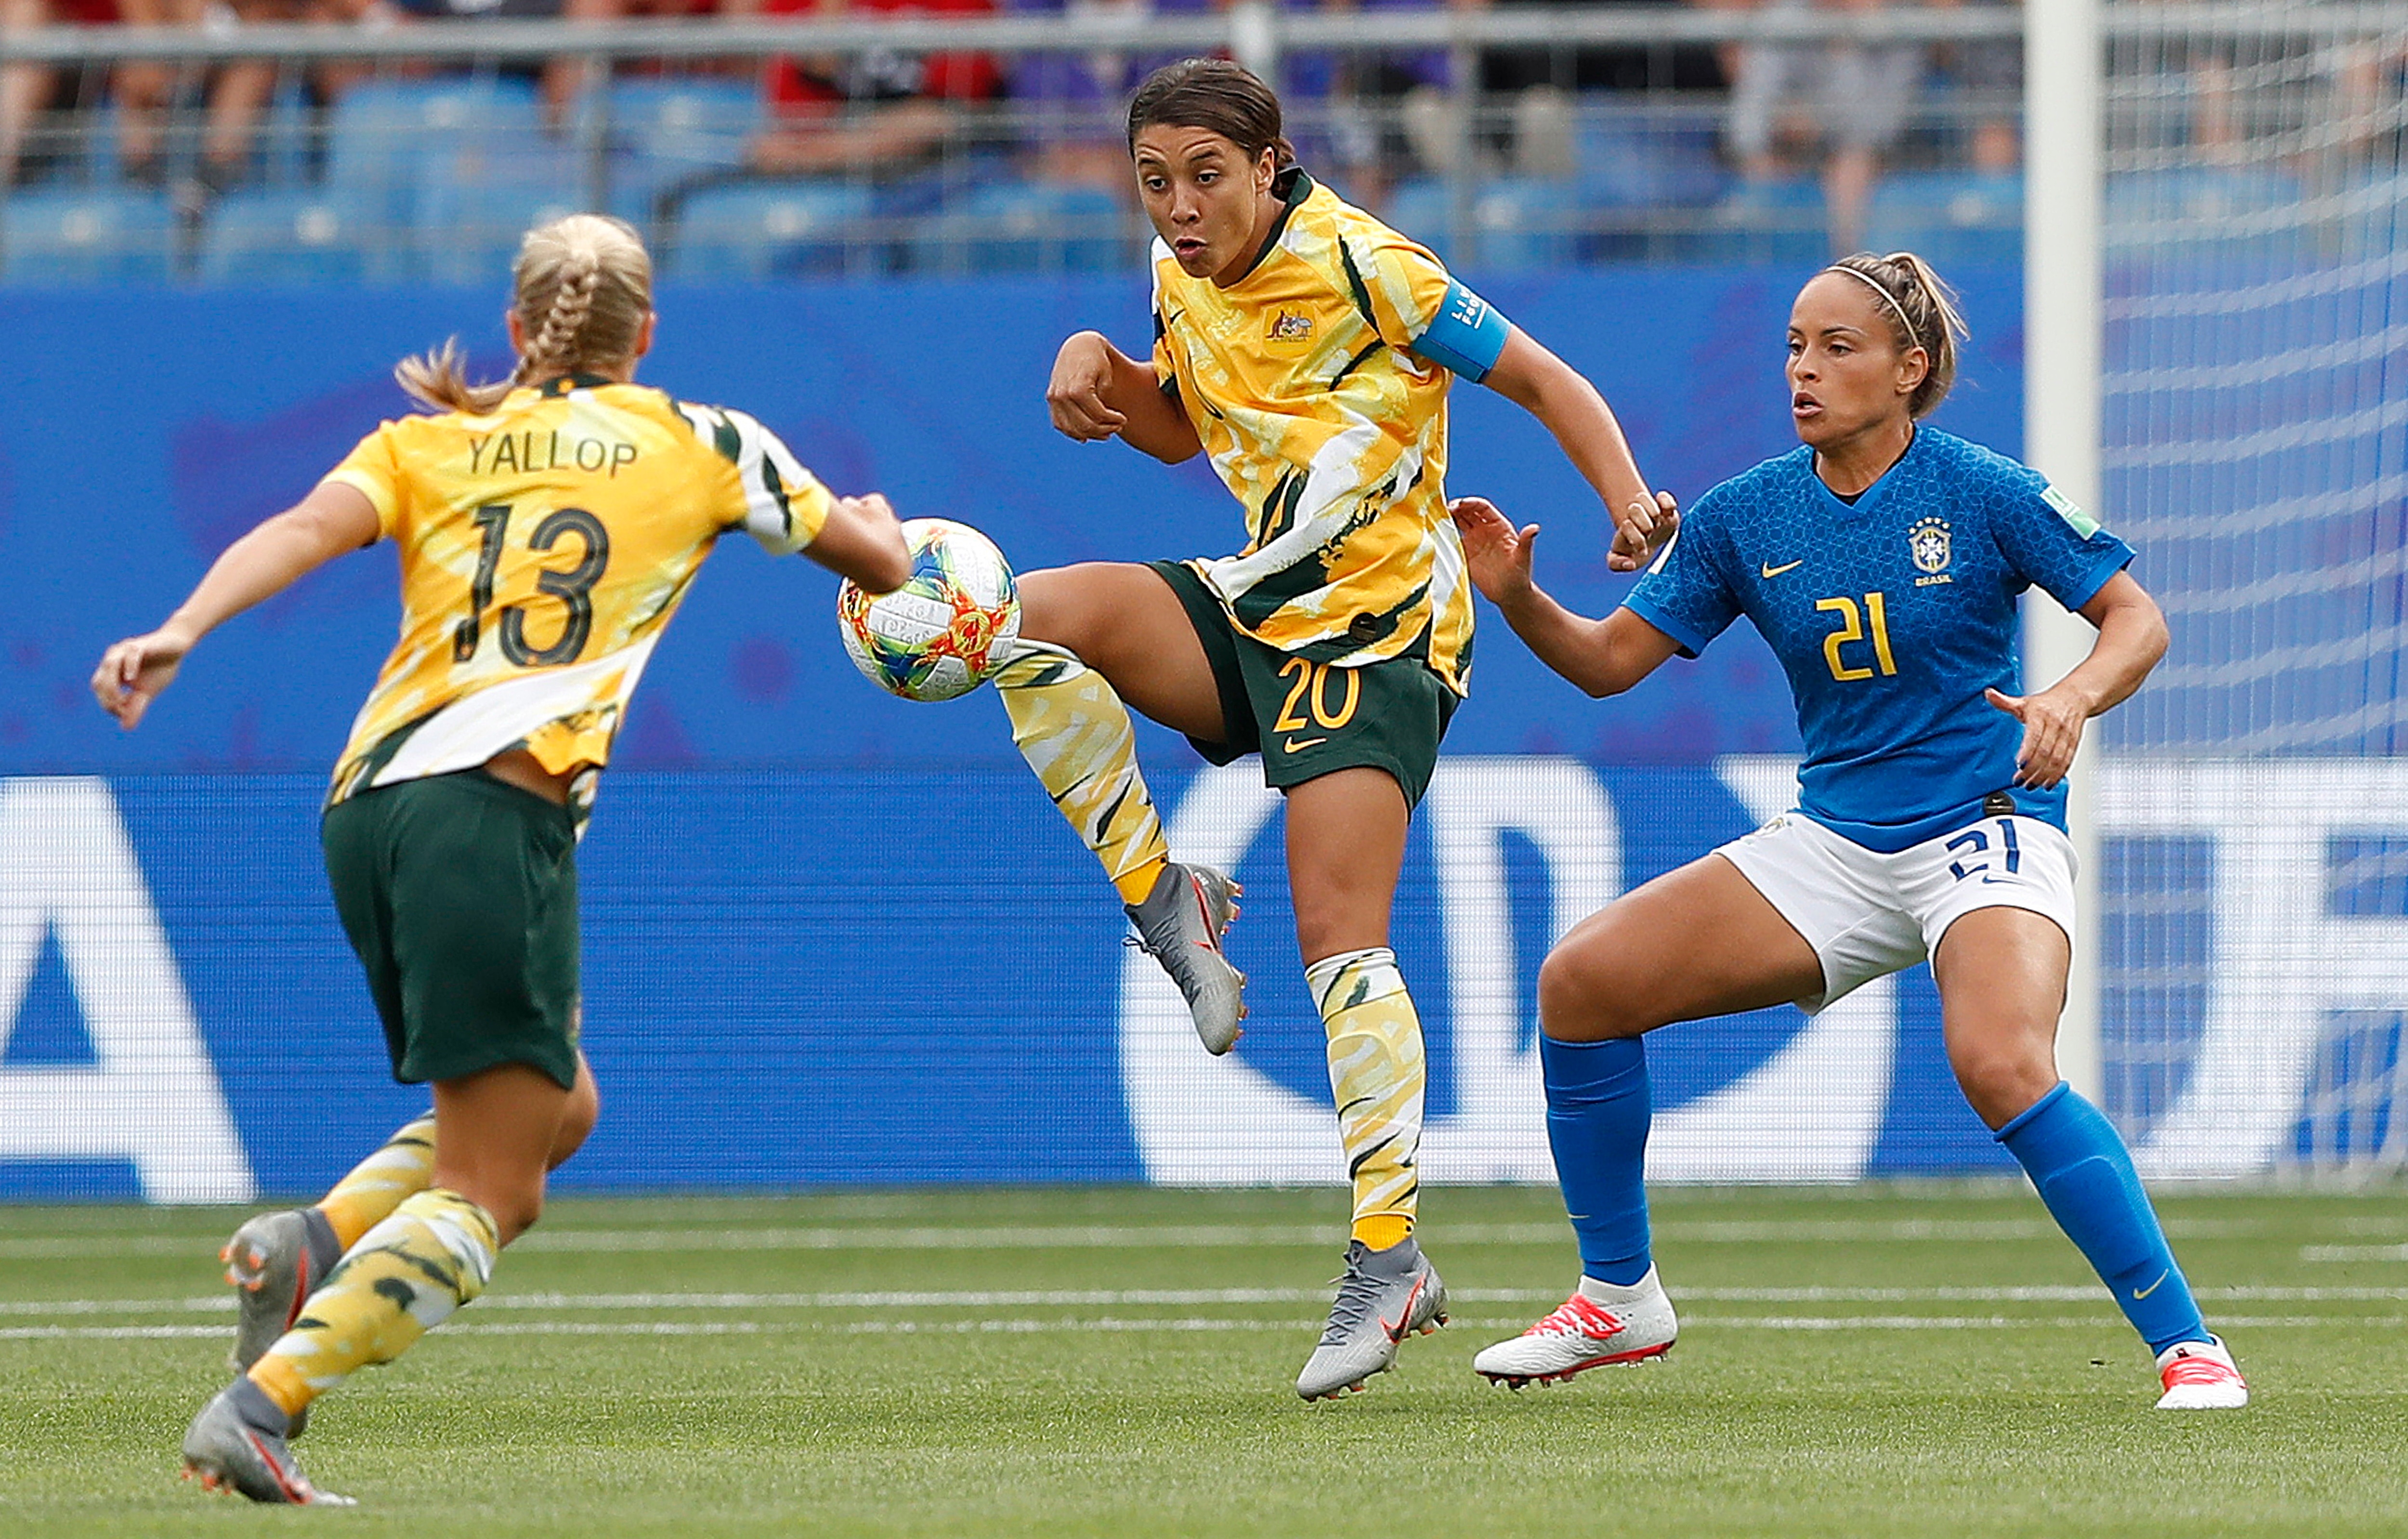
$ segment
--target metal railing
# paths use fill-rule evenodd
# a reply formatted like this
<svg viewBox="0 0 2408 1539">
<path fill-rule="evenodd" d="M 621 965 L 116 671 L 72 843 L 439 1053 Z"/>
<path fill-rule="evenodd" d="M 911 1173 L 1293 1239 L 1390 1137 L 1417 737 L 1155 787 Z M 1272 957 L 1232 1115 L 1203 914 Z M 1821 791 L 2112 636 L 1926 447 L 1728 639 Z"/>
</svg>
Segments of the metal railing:
<svg viewBox="0 0 2408 1539">
<path fill-rule="evenodd" d="M 516 233 L 500 227 L 556 205 L 615 209 L 646 223 L 668 250 L 702 251 L 693 213 L 743 203 L 788 246 L 781 270 L 852 272 L 1106 265 L 1134 259 L 1146 233 L 1128 201 L 1034 199 L 996 211 L 999 184 L 1057 182 L 1063 146 L 1089 150 L 1088 182 L 1120 135 L 1112 89 L 1083 104 L 1046 99 L 956 104 L 921 157 L 903 165 L 847 165 L 804 178 L 762 172 L 749 139 L 770 123 L 728 119 L 684 134 L 685 168 L 666 178 L 605 84 L 633 69 L 692 68 L 699 79 L 739 80 L 732 66 L 795 57 L 984 53 L 1004 61 L 1229 51 L 1277 82 L 1318 61 L 1410 60 L 1425 78 L 1411 91 L 1290 90 L 1289 123 L 1310 164 L 1461 262 L 1535 266 L 1582 261 L 1813 260 L 1841 234 L 1813 180 L 1812 153 L 1770 177 L 1729 151 L 1729 93 L 1696 86 L 1566 93 L 1556 100 L 1481 88 L 1484 63 L 1511 54 L 1570 64 L 1584 50 L 1816 49 L 1923 50 L 1927 63 L 1977 50 L 2020 52 L 2024 16 L 2012 5 L 1864 10 L 1475 9 L 1292 11 L 1244 0 L 1217 13 L 1158 15 L 1138 9 L 958 19 L 819 17 L 609 22 L 472 21 L 383 26 L 282 25 L 179 29 L 54 27 L 0 34 L 0 67 L 43 68 L 95 85 L 110 68 L 138 63 L 174 66 L 181 86 L 168 136 L 189 157 L 203 130 L 202 84 L 216 65 L 272 60 L 289 86 L 321 66 L 346 65 L 384 79 L 466 69 L 474 79 L 566 67 L 574 101 L 522 146 L 460 145 L 397 119 L 385 131 L 423 138 L 425 176 L 480 196 L 362 202 L 354 165 L 333 165 L 339 106 L 285 122 L 284 169 L 263 177 L 273 189 L 325 192 L 327 209 L 294 212 L 296 242 L 333 226 L 366 246 L 360 277 L 424 277 L 426 246 L 478 251 Z M 2105 30 L 2114 39 L 2206 36 L 2325 42 L 2398 24 L 2390 5 L 2108 5 Z M 1963 174 L 1983 131 L 2019 132 L 2021 95 L 2012 83 L 1958 80 L 1916 95 L 1884 150 L 1887 171 Z M 1912 212 L 1973 254 L 2012 259 L 2022 217 L 2012 148 L 2003 165 L 1942 187 L 1947 206 Z M 59 114 L 35 147 L 59 189 L 111 179 L 105 113 Z M 217 205 L 188 194 L 165 239 L 171 276 L 204 270 Z M 0 246 L 28 251 L 24 210 L 12 209 Z M 511 180 L 538 196 L 482 195 Z"/>
</svg>

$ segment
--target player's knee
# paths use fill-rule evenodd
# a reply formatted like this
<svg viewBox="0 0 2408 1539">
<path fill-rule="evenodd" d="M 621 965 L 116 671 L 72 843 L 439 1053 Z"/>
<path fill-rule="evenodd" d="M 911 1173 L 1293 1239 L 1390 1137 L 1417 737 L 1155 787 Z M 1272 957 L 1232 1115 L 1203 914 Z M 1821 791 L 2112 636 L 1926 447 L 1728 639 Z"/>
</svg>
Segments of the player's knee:
<svg viewBox="0 0 2408 1539">
<path fill-rule="evenodd" d="M 1563 1042 L 1587 1042 L 1639 1035 L 1655 1023 L 1643 1021 L 1633 1008 L 1628 989 L 1617 987 L 1611 969 L 1598 965 L 1581 950 L 1559 949 L 1548 955 L 1540 971 L 1538 988 L 1541 1028 L 1546 1035 Z"/>
<path fill-rule="evenodd" d="M 580 1063 L 580 1070 L 562 1116 L 548 1160 L 548 1169 L 556 1169 L 575 1154 L 591 1134 L 598 1121 L 598 1090 L 589 1070 Z"/>
<path fill-rule="evenodd" d="M 1951 1044 L 1952 1067 L 1966 1100 L 1985 1123 L 1995 1129 L 2030 1106 L 2056 1085 L 2057 1076 L 2053 1056 L 2044 1049 L 2026 1043 L 1987 1042 Z"/>
</svg>

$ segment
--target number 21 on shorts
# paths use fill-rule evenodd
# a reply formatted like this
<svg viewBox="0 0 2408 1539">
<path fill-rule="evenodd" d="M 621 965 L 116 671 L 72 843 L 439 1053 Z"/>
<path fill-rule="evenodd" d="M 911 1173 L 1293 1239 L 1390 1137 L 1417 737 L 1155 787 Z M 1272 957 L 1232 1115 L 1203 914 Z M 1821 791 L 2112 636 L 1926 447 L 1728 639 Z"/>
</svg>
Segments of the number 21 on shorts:
<svg viewBox="0 0 2408 1539">
<path fill-rule="evenodd" d="M 1985 883 L 1996 879 L 1986 874 L 1991 870 L 1988 858 L 1990 845 L 1987 830 L 1974 827 L 1948 841 L 1945 849 L 1954 854 L 1961 854 L 1965 858 L 1950 862 L 1950 871 L 1956 880 L 1964 881 L 1979 872 Z M 1995 821 L 2002 841 L 2004 871 L 2010 875 L 2019 874 L 2021 854 L 2016 831 L 2012 818 L 2000 818 Z M 1966 861 L 1981 856 L 1969 866 Z"/>
</svg>

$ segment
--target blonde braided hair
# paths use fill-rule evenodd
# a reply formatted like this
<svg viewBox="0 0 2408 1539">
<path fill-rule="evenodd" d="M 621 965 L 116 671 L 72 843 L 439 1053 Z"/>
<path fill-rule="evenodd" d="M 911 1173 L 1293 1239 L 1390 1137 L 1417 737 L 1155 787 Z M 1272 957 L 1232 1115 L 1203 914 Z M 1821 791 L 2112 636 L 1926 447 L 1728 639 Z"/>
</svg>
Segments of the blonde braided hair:
<svg viewBox="0 0 2408 1539">
<path fill-rule="evenodd" d="M 395 367 L 395 378 L 407 393 L 430 410 L 484 415 L 497 409 L 512 390 L 586 370 L 617 370 L 634 359 L 651 308 L 652 264 L 636 231 L 622 221 L 605 216 L 580 213 L 531 229 L 523 237 L 515 266 L 512 310 L 528 343 L 507 379 L 474 385 L 466 379 L 466 357 L 455 337 L 426 354 L 407 358 Z"/>
<path fill-rule="evenodd" d="M 1940 406 L 1957 377 L 1958 343 L 1970 335 L 1950 288 L 1927 261 L 1914 252 L 1901 251 L 1884 255 L 1861 252 L 1839 260 L 1825 270 L 1845 273 L 1873 289 L 1884 301 L 1896 345 L 1901 353 L 1920 349 L 1928 355 L 1927 373 L 1909 397 L 1910 414 L 1919 420 Z"/>
</svg>

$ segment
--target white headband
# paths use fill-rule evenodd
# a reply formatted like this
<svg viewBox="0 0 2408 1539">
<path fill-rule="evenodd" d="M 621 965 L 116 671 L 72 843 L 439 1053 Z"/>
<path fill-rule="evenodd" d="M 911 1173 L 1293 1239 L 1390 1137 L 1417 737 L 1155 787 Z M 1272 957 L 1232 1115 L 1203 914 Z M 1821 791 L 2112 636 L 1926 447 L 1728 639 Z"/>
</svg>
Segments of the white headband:
<svg viewBox="0 0 2408 1539">
<path fill-rule="evenodd" d="M 1897 315 L 1910 340 L 1912 346 L 1918 349 L 1924 348 L 1915 326 L 1907 316 L 1899 299 L 1882 283 L 1869 275 L 1856 268 L 1836 263 L 1823 271 L 1843 273 L 1856 278 L 1870 287 L 1885 300 Z"/>
</svg>

